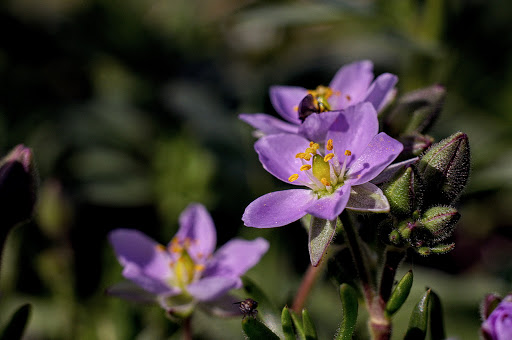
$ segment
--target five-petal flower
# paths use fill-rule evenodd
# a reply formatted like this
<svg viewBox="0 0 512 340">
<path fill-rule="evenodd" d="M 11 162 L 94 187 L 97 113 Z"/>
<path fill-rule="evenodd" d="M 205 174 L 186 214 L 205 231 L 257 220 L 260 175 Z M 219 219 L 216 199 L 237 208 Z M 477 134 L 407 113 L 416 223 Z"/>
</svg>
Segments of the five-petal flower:
<svg viewBox="0 0 512 340">
<path fill-rule="evenodd" d="M 190 314 L 197 303 L 208 303 L 225 296 L 228 291 L 242 286 L 240 277 L 249 269 L 258 263 L 269 247 L 268 242 L 261 237 L 251 241 L 236 239 L 229 241 L 214 253 L 216 242 L 216 233 L 214 224 L 207 210 L 201 204 L 190 204 L 180 217 L 180 229 L 167 246 L 162 245 L 137 230 L 125 229 L 116 229 L 109 234 L 109 238 L 119 261 L 124 267 L 123 276 L 142 288 L 142 292 L 132 291 L 133 296 L 126 296 L 126 291 L 121 291 L 120 295 L 134 299 L 145 299 L 148 295 L 153 297 L 172 315 L 185 316 Z"/>
<path fill-rule="evenodd" d="M 320 151 L 321 146 L 300 136 L 291 134 L 276 134 L 263 137 L 256 142 L 255 147 L 263 167 L 277 178 L 294 185 L 304 186 L 308 189 L 295 189 L 273 192 L 260 197 L 248 205 L 242 218 L 246 226 L 264 228 L 284 226 L 308 214 L 326 220 L 334 220 L 346 208 L 364 211 L 389 211 L 389 205 L 381 190 L 369 181 L 373 179 L 395 159 L 403 149 L 402 144 L 384 133 L 378 133 L 377 113 L 370 103 L 362 103 L 342 111 L 327 133 L 328 140 L 325 146 L 325 152 Z"/>
<path fill-rule="evenodd" d="M 257 129 L 264 135 L 283 133 L 299 134 L 307 139 L 317 142 L 324 140 L 326 132 L 338 115 L 339 111 L 362 102 L 368 102 L 372 104 L 376 111 L 380 111 L 394 96 L 394 87 L 397 81 L 397 76 L 385 72 L 374 80 L 373 65 L 370 61 L 365 60 L 346 65 L 340 68 L 328 86 L 319 86 L 314 90 L 308 90 L 304 88 L 295 86 L 273 86 L 270 90 L 270 98 L 274 108 L 287 122 L 282 121 L 270 115 L 261 113 L 257 114 L 239 114 L 240 119 Z"/>
</svg>

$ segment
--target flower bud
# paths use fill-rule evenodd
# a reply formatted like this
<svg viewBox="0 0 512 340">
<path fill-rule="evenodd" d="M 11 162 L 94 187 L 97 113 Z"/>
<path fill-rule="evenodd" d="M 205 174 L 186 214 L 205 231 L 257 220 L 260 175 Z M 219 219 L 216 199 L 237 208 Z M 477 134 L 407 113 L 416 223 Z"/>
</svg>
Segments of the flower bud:
<svg viewBox="0 0 512 340">
<path fill-rule="evenodd" d="M 431 136 L 419 134 L 414 134 L 404 136 L 399 138 L 399 141 L 405 146 L 401 154 L 406 155 L 419 156 L 432 145 L 434 140 Z"/>
<path fill-rule="evenodd" d="M 486 320 L 492 312 L 498 305 L 502 300 L 502 299 L 499 295 L 495 294 L 487 294 L 481 304 L 481 316 L 482 320 Z"/>
<path fill-rule="evenodd" d="M 32 214 L 36 198 L 37 177 L 35 173 L 31 150 L 22 145 L 18 145 L 6 156 L 0 162 L 0 216 L 2 216 L 1 226 L 9 228 L 1 231 L 6 234 L 9 229 L 18 223 L 30 218 Z"/>
<path fill-rule="evenodd" d="M 434 238 L 432 239 L 435 241 L 440 241 L 445 239 L 450 236 L 453 230 L 455 225 L 458 222 L 460 215 L 455 208 L 451 207 L 438 206 L 428 209 L 422 216 L 420 222 L 431 234 Z"/>
<path fill-rule="evenodd" d="M 390 205 L 391 213 L 398 215 L 410 215 L 413 210 L 417 207 L 421 191 L 420 177 L 415 172 L 413 167 L 409 166 L 395 175 L 394 178 L 385 184 L 382 189 Z"/>
<path fill-rule="evenodd" d="M 512 302 L 510 298 L 505 297 L 494 309 L 484 321 L 481 327 L 481 332 L 484 339 L 489 340 L 504 340 L 512 338 L 512 327 L 509 326 L 512 324 Z"/>
<path fill-rule="evenodd" d="M 449 204 L 458 198 L 465 186 L 469 177 L 470 161 L 470 150 L 467 135 L 461 132 L 457 132 L 451 136 L 433 145 L 421 158 L 418 164 L 418 172 L 422 177 L 425 184 L 429 189 L 426 193 L 425 203 Z"/>
<path fill-rule="evenodd" d="M 437 118 L 442 108 L 444 102 L 446 91 L 444 87 L 439 85 L 434 85 L 429 87 L 413 91 L 405 94 L 398 100 L 397 104 L 385 120 L 384 124 L 386 129 L 391 135 L 398 136 L 402 136 L 425 132 L 429 128 L 430 128 Z"/>
</svg>

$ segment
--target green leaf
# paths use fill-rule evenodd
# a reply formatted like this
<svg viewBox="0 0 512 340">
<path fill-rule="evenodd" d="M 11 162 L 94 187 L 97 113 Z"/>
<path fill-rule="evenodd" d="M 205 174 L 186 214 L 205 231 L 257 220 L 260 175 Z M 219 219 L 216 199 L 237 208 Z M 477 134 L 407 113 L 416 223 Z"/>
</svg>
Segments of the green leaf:
<svg viewBox="0 0 512 340">
<path fill-rule="evenodd" d="M 336 340 L 351 340 L 356 325 L 358 313 L 358 299 L 356 290 L 351 286 L 345 283 L 340 285 L 340 296 L 342 307 L 342 320 L 337 334 L 335 337 Z"/>
<path fill-rule="evenodd" d="M 22 338 L 24 331 L 31 313 L 31 304 L 25 304 L 18 308 L 18 309 L 12 316 L 10 320 L 3 330 L 0 336 L 0 340 L 17 340 Z"/>
<path fill-rule="evenodd" d="M 311 216 L 311 222 L 309 230 L 309 243 L 308 241 L 311 264 L 316 267 L 320 262 L 332 240 L 334 236 L 336 229 L 336 220 L 332 221 L 326 220 Z"/>
<path fill-rule="evenodd" d="M 442 340 L 446 338 L 445 333 L 443 317 L 442 307 L 440 299 L 438 295 L 433 291 L 431 291 L 430 314 L 430 326 L 431 340 Z"/>
<path fill-rule="evenodd" d="M 428 289 L 421 298 L 414 308 L 411 315 L 407 332 L 403 340 L 421 340 L 425 339 L 427 330 L 428 322 L 428 318 L 430 309 L 429 307 L 431 299 L 431 291 L 432 290 Z"/>
<path fill-rule="evenodd" d="M 302 314 L 303 322 L 303 326 L 306 340 L 317 340 L 317 335 L 315 327 L 313 322 L 311 319 L 309 314 L 306 309 L 303 309 Z"/>
<path fill-rule="evenodd" d="M 297 315 L 292 310 L 290 314 L 292 319 L 292 320 L 295 327 L 295 330 L 299 339 L 302 340 L 306 340 L 306 337 L 305 332 L 303 327 L 303 323 Z"/>
<path fill-rule="evenodd" d="M 281 319 L 282 327 L 284 335 L 285 340 L 294 340 L 296 339 L 294 330 L 293 329 L 293 325 L 292 320 L 289 309 L 286 305 L 282 310 Z"/>
<path fill-rule="evenodd" d="M 409 270 L 403 277 L 397 285 L 393 291 L 386 305 L 385 311 L 390 317 L 399 310 L 406 300 L 410 292 L 413 282 L 413 275 L 412 270 Z"/>
<path fill-rule="evenodd" d="M 243 276 L 242 279 L 243 287 L 245 291 L 249 297 L 258 302 L 258 315 L 261 321 L 265 323 L 272 331 L 276 333 L 280 336 L 282 336 L 281 329 L 281 322 L 280 318 L 279 311 L 274 305 L 263 291 L 251 280 L 247 277 Z"/>
<path fill-rule="evenodd" d="M 252 340 L 269 339 L 274 339 L 279 340 L 279 337 L 274 333 L 264 324 L 258 320 L 254 318 L 249 317 L 242 320 L 242 326 L 243 330 L 248 338 Z"/>
</svg>

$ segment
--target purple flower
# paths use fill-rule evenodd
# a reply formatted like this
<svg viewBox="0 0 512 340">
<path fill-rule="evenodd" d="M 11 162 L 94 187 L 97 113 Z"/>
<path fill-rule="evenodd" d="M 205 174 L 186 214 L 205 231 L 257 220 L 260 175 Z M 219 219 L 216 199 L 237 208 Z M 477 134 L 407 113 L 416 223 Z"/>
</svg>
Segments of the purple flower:
<svg viewBox="0 0 512 340">
<path fill-rule="evenodd" d="M 299 219 L 308 214 L 322 220 L 335 221 L 345 208 L 362 211 L 384 212 L 389 211 L 389 204 L 382 192 L 377 186 L 369 182 L 378 175 L 399 155 L 403 148 L 402 144 L 384 133 L 378 133 L 377 113 L 370 103 L 362 103 L 342 111 L 327 133 L 327 142 L 323 151 L 318 143 L 311 142 L 301 136 L 290 134 L 276 134 L 263 137 L 254 144 L 263 168 L 279 179 L 290 184 L 307 187 L 274 192 L 262 196 L 248 205 L 242 218 L 247 227 L 268 228 L 283 226 Z M 335 227 L 322 245 L 326 247 L 333 235 Z M 317 263 L 318 257 L 312 255 L 310 249 L 313 264 Z M 310 227 L 310 243 L 312 237 Z"/>
<path fill-rule="evenodd" d="M 157 300 L 171 315 L 184 316 L 189 315 L 197 303 L 207 305 L 225 296 L 228 291 L 243 286 L 240 277 L 249 269 L 257 264 L 270 245 L 262 237 L 251 241 L 239 239 L 231 240 L 214 253 L 216 242 L 216 233 L 214 224 L 207 210 L 201 204 L 190 204 L 180 217 L 180 229 L 167 246 L 162 245 L 137 230 L 123 229 L 116 229 L 109 234 L 109 238 L 119 261 L 123 267 L 123 276 L 143 289 L 135 290 L 122 286 L 111 289 L 110 293 L 133 300 Z"/>
<path fill-rule="evenodd" d="M 344 66 L 338 70 L 328 87 L 319 86 L 314 90 L 308 90 L 302 87 L 288 86 L 273 86 L 270 90 L 270 98 L 275 109 L 287 122 L 282 121 L 270 115 L 264 114 L 240 114 L 240 119 L 254 127 L 264 135 L 269 135 L 281 133 L 288 133 L 297 134 L 316 142 L 324 139 L 326 132 L 340 111 L 362 102 L 370 102 L 376 111 L 380 111 L 394 96 L 394 87 L 397 81 L 397 76 L 388 73 L 382 74 L 374 80 L 373 65 L 370 61 L 359 61 Z"/>
<path fill-rule="evenodd" d="M 507 340 L 512 339 L 512 296 L 508 295 L 510 296 L 505 297 L 482 324 L 481 329 L 484 339 L 489 340 Z"/>
</svg>

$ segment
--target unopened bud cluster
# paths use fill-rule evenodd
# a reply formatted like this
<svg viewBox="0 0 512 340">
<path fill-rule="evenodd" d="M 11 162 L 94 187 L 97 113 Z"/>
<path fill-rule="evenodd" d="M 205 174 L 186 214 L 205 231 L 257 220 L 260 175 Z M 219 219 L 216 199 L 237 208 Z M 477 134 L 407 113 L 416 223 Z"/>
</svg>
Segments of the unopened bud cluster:
<svg viewBox="0 0 512 340">
<path fill-rule="evenodd" d="M 389 182 L 385 183 L 382 189 L 388 199 L 393 217 L 393 226 L 391 231 L 388 235 L 388 241 L 395 246 L 413 248 L 421 255 L 428 255 L 438 253 L 445 253 L 453 249 L 454 244 L 446 241 L 452 235 L 454 228 L 460 217 L 456 208 L 450 205 L 459 197 L 467 182 L 469 174 L 470 155 L 468 139 L 466 134 L 459 132 L 433 145 L 414 163 L 400 170 Z"/>
</svg>

